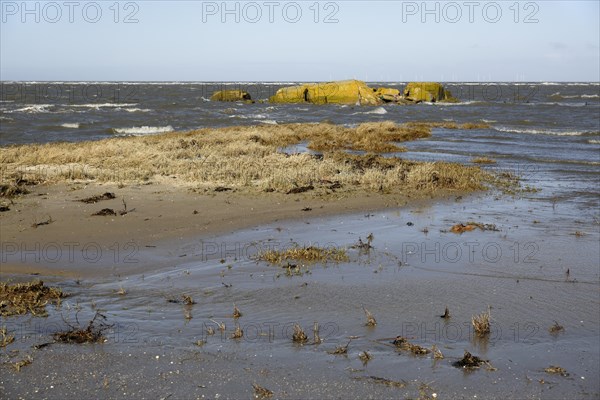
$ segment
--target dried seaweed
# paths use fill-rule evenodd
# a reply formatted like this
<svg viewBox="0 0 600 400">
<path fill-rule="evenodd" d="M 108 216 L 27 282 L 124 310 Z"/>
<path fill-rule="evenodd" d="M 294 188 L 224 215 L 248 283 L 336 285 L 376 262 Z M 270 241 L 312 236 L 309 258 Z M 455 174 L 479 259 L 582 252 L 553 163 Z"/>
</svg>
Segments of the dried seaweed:
<svg viewBox="0 0 600 400">
<path fill-rule="evenodd" d="M 569 376 L 569 372 L 568 374 L 565 369 L 559 366 L 556 366 L 552 365 L 544 369 L 545 372 L 551 374 L 557 374 L 565 377 Z"/>
<path fill-rule="evenodd" d="M 358 380 L 367 380 L 373 382 L 373 383 L 382 384 L 390 387 L 403 388 L 407 386 L 407 383 L 403 381 L 402 382 L 398 381 L 396 381 L 385 378 L 373 376 L 369 376 L 365 377 L 357 377 L 353 379 Z"/>
<path fill-rule="evenodd" d="M 549 332 L 553 334 L 556 334 L 562 331 L 564 331 L 564 327 L 557 322 L 556 320 L 553 325 L 549 328 Z"/>
<path fill-rule="evenodd" d="M 117 214 L 113 209 L 107 208 L 105 208 L 92 214 L 92 216 L 116 216 Z"/>
<path fill-rule="evenodd" d="M 484 224 L 471 221 L 470 222 L 457 224 L 451 227 L 450 232 L 462 234 L 464 232 L 471 231 L 477 229 L 477 228 L 483 231 L 499 231 L 496 226 L 497 225 L 491 224 Z"/>
<path fill-rule="evenodd" d="M 478 368 L 483 364 L 488 364 L 488 361 L 473 355 L 469 352 L 465 350 L 463 358 L 453 363 L 453 366 L 461 368 L 470 369 L 474 369 Z"/>
<path fill-rule="evenodd" d="M 74 326 L 65 321 L 70 328 L 69 330 L 62 332 L 55 333 L 53 337 L 55 341 L 63 343 L 74 343 L 78 344 L 89 343 L 104 343 L 106 339 L 103 334 L 107 330 L 113 326 L 105 323 L 106 316 L 97 311 L 93 318 L 89 322 L 86 328 L 82 328 L 81 326 Z"/>
<path fill-rule="evenodd" d="M 61 299 L 67 296 L 59 288 L 45 286 L 43 282 L 38 280 L 26 283 L 10 284 L 4 282 L 0 282 L 0 315 L 4 317 L 18 315 L 23 315 L 30 313 L 34 316 L 47 316 L 46 305 L 49 304 L 61 305 Z"/>
<path fill-rule="evenodd" d="M 96 203 L 100 201 L 115 199 L 116 198 L 115 194 L 110 192 L 106 192 L 106 193 L 99 195 L 97 195 L 82 199 L 76 201 L 82 202 L 88 204 L 92 204 Z"/>
<path fill-rule="evenodd" d="M 407 338 L 401 336 L 397 336 L 392 343 L 398 348 L 402 350 L 408 351 L 416 355 L 424 355 L 428 354 L 432 351 L 428 349 L 419 345 L 410 343 Z"/>
</svg>

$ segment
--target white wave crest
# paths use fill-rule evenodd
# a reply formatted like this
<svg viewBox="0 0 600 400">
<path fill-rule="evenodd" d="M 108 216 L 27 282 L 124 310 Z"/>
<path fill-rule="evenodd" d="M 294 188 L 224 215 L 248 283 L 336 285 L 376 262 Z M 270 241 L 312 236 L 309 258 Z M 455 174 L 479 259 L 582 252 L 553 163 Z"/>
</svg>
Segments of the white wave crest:
<svg viewBox="0 0 600 400">
<path fill-rule="evenodd" d="M 153 111 L 150 109 L 132 108 L 118 108 L 115 110 L 121 110 L 126 111 L 131 113 L 136 112 L 144 112 L 142 113 Z"/>
<path fill-rule="evenodd" d="M 588 134 L 593 133 L 588 131 L 563 131 L 547 129 L 526 129 L 503 127 L 494 127 L 495 130 L 502 132 L 514 133 L 533 134 L 551 135 L 558 136 L 580 136 Z"/>
<path fill-rule="evenodd" d="M 60 125 L 65 128 L 75 129 L 78 129 L 80 126 L 80 124 L 78 123 L 64 123 Z"/>
<path fill-rule="evenodd" d="M 51 112 L 47 109 L 54 106 L 51 104 L 33 104 L 31 105 L 26 105 L 25 107 L 13 110 L 7 111 L 4 112 L 9 113 L 14 113 L 18 112 L 31 113 L 44 113 Z"/>
<path fill-rule="evenodd" d="M 441 102 L 434 103 L 426 102 L 424 104 L 440 106 L 449 107 L 460 106 L 464 106 L 476 104 L 483 104 L 486 102 L 482 101 L 475 100 L 472 100 L 468 101 L 461 101 L 457 103 Z"/>
<path fill-rule="evenodd" d="M 588 143 L 593 144 L 600 144 L 600 140 L 596 139 L 590 139 L 589 138 Z"/>
<path fill-rule="evenodd" d="M 172 126 L 168 125 L 170 126 L 159 127 L 143 126 L 139 127 L 123 128 L 113 128 L 114 132 L 120 135 L 125 136 L 129 135 L 134 136 L 140 136 L 145 135 L 162 133 L 171 132 L 174 130 Z"/>
<path fill-rule="evenodd" d="M 370 111 L 366 112 L 366 114 L 375 114 L 380 115 L 387 114 L 387 110 L 385 108 L 381 107 L 378 107 Z"/>
<path fill-rule="evenodd" d="M 132 107 L 137 105 L 137 103 L 95 103 L 97 104 L 92 103 L 90 104 L 80 104 L 60 105 L 66 107 L 89 108 L 93 108 L 97 109 L 102 108 L 117 108 Z"/>
<path fill-rule="evenodd" d="M 381 107 L 378 107 L 370 111 L 362 112 L 357 112 L 350 114 L 352 115 L 369 114 L 373 114 L 380 115 L 387 114 L 387 110 L 385 108 Z"/>
<path fill-rule="evenodd" d="M 276 125 L 278 124 L 277 121 L 273 120 L 268 120 L 268 119 L 266 120 L 261 120 L 260 123 L 272 125 Z"/>
</svg>

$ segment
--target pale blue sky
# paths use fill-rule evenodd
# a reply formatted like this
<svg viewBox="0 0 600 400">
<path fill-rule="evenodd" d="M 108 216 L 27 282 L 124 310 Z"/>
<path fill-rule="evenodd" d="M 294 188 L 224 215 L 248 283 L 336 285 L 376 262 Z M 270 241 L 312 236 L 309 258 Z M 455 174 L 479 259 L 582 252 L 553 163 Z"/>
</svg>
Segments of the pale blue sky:
<svg viewBox="0 0 600 400">
<path fill-rule="evenodd" d="M 355 78 L 370 81 L 400 81 L 423 80 L 454 81 L 600 81 L 600 10 L 598 1 L 475 1 L 471 23 L 466 1 L 425 3 L 432 14 L 422 15 L 422 2 L 398 1 L 280 1 L 228 2 L 226 7 L 237 11 L 223 16 L 222 2 L 184 1 L 122 1 L 117 3 L 120 13 L 115 15 L 115 1 L 96 1 L 103 15 L 97 17 L 94 2 L 80 1 L 72 9 L 73 22 L 69 21 L 69 8 L 63 0 L 26 2 L 30 13 L 24 12 L 21 1 L 0 0 L 1 17 L 0 38 L 1 80 L 232 81 L 310 81 Z M 123 23 L 126 15 L 135 11 L 136 23 Z M 337 22 L 325 23 L 326 16 L 333 12 Z M 530 19 L 538 22 L 525 23 L 526 17 L 534 12 Z M 436 3 L 440 20 L 436 23 Z M 303 14 L 296 18 L 298 7 Z M 268 21 L 271 9 L 273 22 Z M 503 13 L 497 17 L 497 8 Z"/>
</svg>

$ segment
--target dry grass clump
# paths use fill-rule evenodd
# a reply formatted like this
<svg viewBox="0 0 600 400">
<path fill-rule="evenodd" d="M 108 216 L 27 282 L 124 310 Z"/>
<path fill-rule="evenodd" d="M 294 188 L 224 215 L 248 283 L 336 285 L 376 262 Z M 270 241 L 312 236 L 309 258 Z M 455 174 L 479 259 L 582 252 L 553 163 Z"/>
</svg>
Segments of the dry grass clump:
<svg viewBox="0 0 600 400">
<path fill-rule="evenodd" d="M 11 181 L 0 185 L 0 198 L 12 198 L 29 193 L 29 190 L 28 190 L 16 181 Z"/>
<path fill-rule="evenodd" d="M 491 317 L 490 313 L 490 309 L 488 306 L 488 310 L 478 315 L 474 315 L 472 318 L 472 325 L 476 334 L 481 337 L 488 335 L 491 332 L 490 327 L 490 321 Z"/>
<path fill-rule="evenodd" d="M 369 352 L 365 350 L 359 354 L 359 358 L 363 364 L 364 365 L 365 365 L 374 358 L 373 357 Z"/>
<path fill-rule="evenodd" d="M 0 327 L 0 348 L 4 348 L 5 347 L 13 342 L 15 338 L 14 335 L 10 335 L 7 330 L 6 327 L 2 327 L 1 329 Z"/>
<path fill-rule="evenodd" d="M 233 339 L 239 339 L 243 337 L 243 331 L 238 323 L 236 326 L 233 333 L 231 337 Z"/>
<path fill-rule="evenodd" d="M 348 351 L 349 345 L 351 341 L 347 341 L 349 342 L 346 345 L 342 346 L 336 346 L 336 348 L 332 351 L 328 351 L 329 354 L 336 355 L 347 355 Z"/>
<path fill-rule="evenodd" d="M 432 351 L 428 349 L 419 345 L 414 344 L 409 342 L 407 338 L 401 336 L 397 336 L 392 343 L 398 348 L 402 350 L 408 351 L 416 355 L 424 355 L 428 354 Z"/>
<path fill-rule="evenodd" d="M 549 332 L 553 334 L 556 334 L 562 331 L 564 331 L 564 327 L 557 322 L 556 320 L 553 325 L 549 328 Z"/>
<path fill-rule="evenodd" d="M 255 398 L 260 399 L 265 398 L 269 398 L 273 395 L 272 391 L 259 385 L 255 383 L 253 383 L 254 395 Z"/>
<path fill-rule="evenodd" d="M 423 138 L 431 136 L 431 129 L 425 126 L 419 126 L 398 125 L 389 121 L 383 122 L 374 122 L 364 123 L 355 128 L 346 128 L 334 126 L 335 128 L 324 130 L 318 133 L 314 132 L 303 137 L 304 140 L 309 142 L 308 146 L 311 150 L 322 151 L 350 150 L 371 152 L 376 153 L 387 153 L 404 152 L 405 149 L 396 145 L 392 142 L 401 142 Z"/>
<path fill-rule="evenodd" d="M 372 327 L 377 325 L 377 323 L 375 318 L 371 312 L 369 311 L 363 306 L 363 310 L 367 319 L 366 326 L 370 326 Z"/>
<path fill-rule="evenodd" d="M 569 373 L 563 368 L 559 366 L 556 366 L 552 365 L 544 369 L 545 372 L 551 374 L 558 374 L 562 376 L 569 376 Z"/>
<path fill-rule="evenodd" d="M 315 321 L 313 325 L 313 344 L 319 345 L 318 344 L 322 343 L 322 339 L 320 338 L 319 331 L 319 325 L 317 321 Z"/>
<path fill-rule="evenodd" d="M 371 191 L 394 191 L 451 189 L 462 190 L 480 190 L 488 175 L 477 167 L 446 163 L 408 162 L 396 157 L 386 158 L 374 154 L 350 155 L 348 151 L 362 151 L 374 153 L 398 152 L 402 150 L 396 143 L 430 136 L 432 127 L 450 127 L 449 123 L 412 123 L 397 125 L 391 122 L 361 124 L 354 128 L 330 124 L 290 124 L 270 126 L 242 126 L 136 137 L 121 137 L 89 142 L 36 144 L 0 147 L 0 162 L 4 168 L 3 176 L 14 183 L 2 182 L 2 195 L 15 194 L 23 185 L 14 184 L 16 177 L 27 177 L 28 182 L 45 182 L 52 183 L 79 180 L 102 182 L 124 183 L 168 182 L 206 190 L 219 187 L 258 192 L 271 191 L 286 193 L 295 188 L 313 186 L 317 193 L 328 193 L 331 182 L 335 182 L 346 191 L 362 190 Z M 281 148 L 305 142 L 310 149 L 322 151 L 324 155 L 298 154 L 285 154 Z"/>
<path fill-rule="evenodd" d="M 62 290 L 54 287 L 45 286 L 43 282 L 38 280 L 26 283 L 9 284 L 5 282 L 0 282 L 0 315 L 4 317 L 18 315 L 23 315 L 30 313 L 34 316 L 47 316 L 46 305 L 52 303 L 59 306 L 62 298 L 66 297 Z"/>
<path fill-rule="evenodd" d="M 239 318 L 243 315 L 242 314 L 238 307 L 237 307 L 234 302 L 234 305 L 233 318 Z"/>
<path fill-rule="evenodd" d="M 23 359 L 22 360 L 9 364 L 19 373 L 22 367 L 29 365 L 33 362 L 33 358 L 29 355 L 28 355 Z"/>
<path fill-rule="evenodd" d="M 433 346 L 432 344 L 432 348 L 431 350 L 434 356 L 434 359 L 444 359 L 444 356 L 440 349 L 434 344 Z"/>
<path fill-rule="evenodd" d="M 292 338 L 293 342 L 300 343 L 305 343 L 308 339 L 308 337 L 302 328 L 299 324 L 295 324 L 293 328 L 293 333 Z"/>
<path fill-rule="evenodd" d="M 313 246 L 298 247 L 282 250 L 270 250 L 262 252 L 258 254 L 258 259 L 273 264 L 282 264 L 286 261 L 291 261 L 289 260 L 311 263 L 344 262 L 349 260 L 345 249 L 329 247 L 331 248 L 322 248 Z"/>
</svg>

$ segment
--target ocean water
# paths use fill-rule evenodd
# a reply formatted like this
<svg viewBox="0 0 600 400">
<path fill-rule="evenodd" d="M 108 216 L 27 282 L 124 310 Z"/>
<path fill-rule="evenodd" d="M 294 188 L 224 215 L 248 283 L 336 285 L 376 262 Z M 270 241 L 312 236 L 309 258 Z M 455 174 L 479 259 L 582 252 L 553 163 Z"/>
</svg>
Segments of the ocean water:
<svg viewBox="0 0 600 400">
<path fill-rule="evenodd" d="M 529 197 L 568 204 L 598 219 L 598 193 L 600 157 L 600 82 L 578 83 L 448 83 L 444 85 L 462 102 L 457 104 L 422 104 L 411 106 L 386 105 L 374 107 L 337 105 L 273 104 L 258 101 L 254 104 L 211 102 L 209 98 L 216 90 L 237 89 L 248 91 L 254 100 L 265 100 L 280 88 L 294 83 L 255 83 L 233 82 L 226 83 L 154 82 L 2 82 L 0 89 L 0 145 L 5 146 L 16 144 L 91 140 L 130 135 L 148 135 L 207 127 L 294 123 L 298 122 L 313 123 L 327 121 L 338 124 L 353 125 L 364 122 L 389 120 L 397 122 L 420 121 L 488 122 L 492 128 L 468 131 L 436 129 L 431 138 L 405 144 L 410 151 L 399 156 L 411 159 L 468 162 L 474 157 L 487 156 L 498 162 L 485 168 L 502 169 L 522 177 L 524 183 L 542 189 Z M 406 83 L 369 82 L 372 87 L 384 86 L 402 89 Z M 295 151 L 303 150 L 301 145 Z"/>
</svg>

